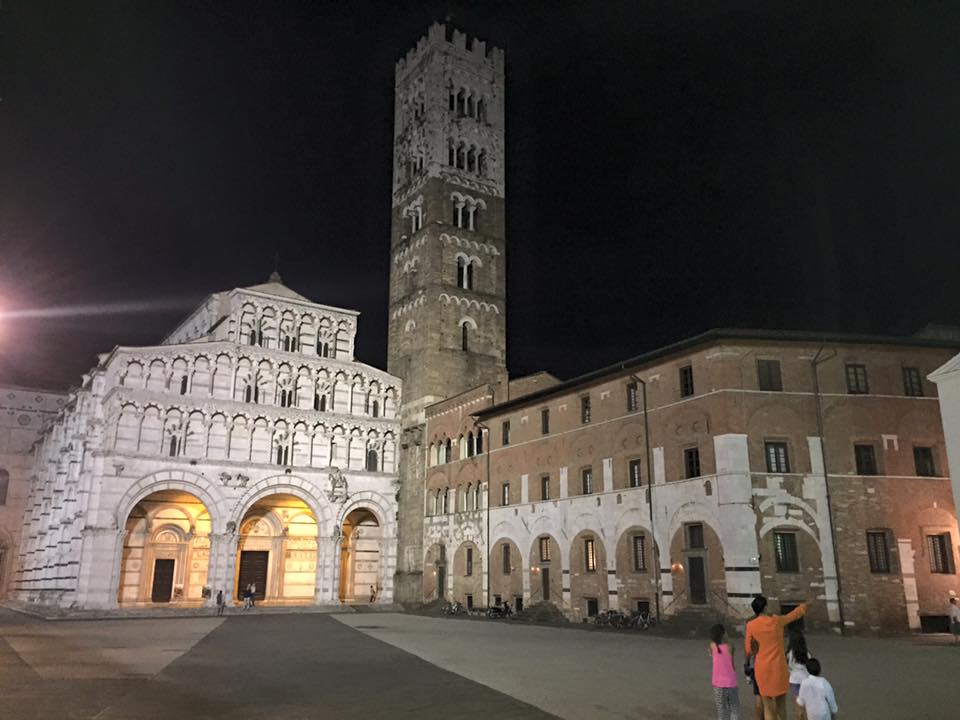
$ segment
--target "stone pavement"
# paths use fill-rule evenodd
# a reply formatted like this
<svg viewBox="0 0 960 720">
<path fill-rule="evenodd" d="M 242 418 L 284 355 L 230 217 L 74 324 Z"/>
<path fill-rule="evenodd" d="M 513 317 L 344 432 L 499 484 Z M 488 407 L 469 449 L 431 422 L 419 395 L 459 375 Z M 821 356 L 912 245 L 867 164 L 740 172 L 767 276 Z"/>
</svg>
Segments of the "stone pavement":
<svg viewBox="0 0 960 720">
<path fill-rule="evenodd" d="M 713 718 L 708 659 L 703 641 L 481 621 L 381 613 L 235 615 L 227 617 L 45 622 L 0 609 L 0 720 L 150 720 L 162 718 L 266 720 L 414 718 L 493 718 L 503 720 L 562 717 L 577 720 L 617 718 L 683 720 Z M 960 674 L 960 648 L 907 640 L 876 640 L 811 636 L 810 643 L 836 688 L 843 717 L 854 719 L 941 719 L 955 716 Z M 744 686 L 741 701 L 752 701 Z"/>
</svg>

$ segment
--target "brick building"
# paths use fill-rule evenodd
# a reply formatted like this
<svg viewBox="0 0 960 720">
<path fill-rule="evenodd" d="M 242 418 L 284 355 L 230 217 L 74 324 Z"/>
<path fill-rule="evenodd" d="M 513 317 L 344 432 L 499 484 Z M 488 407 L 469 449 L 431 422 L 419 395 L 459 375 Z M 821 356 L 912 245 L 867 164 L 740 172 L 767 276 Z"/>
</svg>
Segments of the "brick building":
<svg viewBox="0 0 960 720">
<path fill-rule="evenodd" d="M 521 382 L 483 385 L 427 408 L 423 596 L 445 597 L 480 605 L 498 598 L 526 604 L 548 599 L 577 619 L 607 608 L 660 610 L 666 617 L 700 605 L 730 617 L 746 615 L 751 596 L 762 591 L 783 608 L 809 600 L 812 623 L 845 625 L 852 632 L 903 631 L 938 624 L 949 591 L 955 589 L 958 534 L 935 386 L 925 377 L 955 353 L 960 342 L 945 340 L 719 329 L 562 383 L 546 376 L 533 377 L 541 387 L 522 387 Z"/>
</svg>

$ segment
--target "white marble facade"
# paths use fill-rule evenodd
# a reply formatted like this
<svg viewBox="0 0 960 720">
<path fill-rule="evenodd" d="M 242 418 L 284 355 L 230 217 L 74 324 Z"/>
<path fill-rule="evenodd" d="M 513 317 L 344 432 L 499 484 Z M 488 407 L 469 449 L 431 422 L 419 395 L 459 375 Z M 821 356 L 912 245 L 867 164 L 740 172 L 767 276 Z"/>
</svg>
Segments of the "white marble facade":
<svg viewBox="0 0 960 720">
<path fill-rule="evenodd" d="M 118 347 L 101 357 L 38 444 L 16 586 L 20 599 L 71 608 L 100 609 L 156 603 L 209 604 L 220 590 L 233 601 L 252 580 L 262 601 L 285 604 L 391 601 L 396 557 L 397 438 L 400 379 L 353 359 L 358 313 L 317 304 L 285 287 L 276 274 L 265 284 L 213 294 L 162 343 L 152 347 Z"/>
</svg>

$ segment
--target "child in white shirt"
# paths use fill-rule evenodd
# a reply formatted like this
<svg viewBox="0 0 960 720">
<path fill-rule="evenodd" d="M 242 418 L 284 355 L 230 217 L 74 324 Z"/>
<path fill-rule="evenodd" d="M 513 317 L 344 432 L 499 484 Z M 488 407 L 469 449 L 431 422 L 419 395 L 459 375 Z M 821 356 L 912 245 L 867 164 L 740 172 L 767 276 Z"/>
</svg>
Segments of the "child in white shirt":
<svg viewBox="0 0 960 720">
<path fill-rule="evenodd" d="M 833 720 L 838 712 L 837 704 L 832 686 L 825 678 L 820 677 L 821 667 L 820 662 L 815 658 L 810 658 L 805 666 L 810 675 L 801 684 L 796 703 L 805 710 L 807 720 Z"/>
</svg>

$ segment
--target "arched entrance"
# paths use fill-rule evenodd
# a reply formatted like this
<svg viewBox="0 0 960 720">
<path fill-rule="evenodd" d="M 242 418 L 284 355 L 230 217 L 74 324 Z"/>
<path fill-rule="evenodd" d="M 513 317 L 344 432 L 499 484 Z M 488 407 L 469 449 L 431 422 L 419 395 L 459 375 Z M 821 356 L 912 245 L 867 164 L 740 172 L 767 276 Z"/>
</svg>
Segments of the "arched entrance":
<svg viewBox="0 0 960 720">
<path fill-rule="evenodd" d="M 492 546 L 489 561 L 490 575 L 490 596 L 489 605 L 495 605 L 499 602 L 508 602 L 515 608 L 517 598 L 523 601 L 523 581 L 524 565 L 521 553 L 517 545 L 509 539 L 503 538 L 496 541 Z"/>
<path fill-rule="evenodd" d="M 285 494 L 275 494 L 260 499 L 249 508 L 241 521 L 238 547 L 235 598 L 241 599 L 246 588 L 254 584 L 256 600 L 274 604 L 299 604 L 313 601 L 316 585 L 317 541 L 318 530 L 316 518 L 305 502 L 296 496 Z"/>
<path fill-rule="evenodd" d="M 562 562 L 561 549 L 555 538 L 548 534 L 542 534 L 535 538 L 530 549 L 529 562 L 530 571 L 529 590 L 530 597 L 529 601 L 531 605 L 543 602 L 550 602 L 559 607 L 563 608 L 562 577 Z"/>
<path fill-rule="evenodd" d="M 350 512 L 345 519 L 341 531 L 341 543 L 339 589 L 340 602 L 371 602 L 371 596 L 375 600 L 383 590 L 380 576 L 382 529 L 375 514 L 366 508 L 359 508 Z"/>
<path fill-rule="evenodd" d="M 127 516 L 121 562 L 118 601 L 121 605 L 150 604 L 200 604 L 203 599 L 203 589 L 206 584 L 210 549 L 210 515 L 203 503 L 194 495 L 180 490 L 165 490 L 150 494 L 138 502 Z"/>
<path fill-rule="evenodd" d="M 468 541 L 461 544 L 455 553 L 453 563 L 453 599 L 461 603 L 469 609 L 482 604 L 483 580 L 483 556 L 478 546 L 474 542 Z"/>
</svg>

